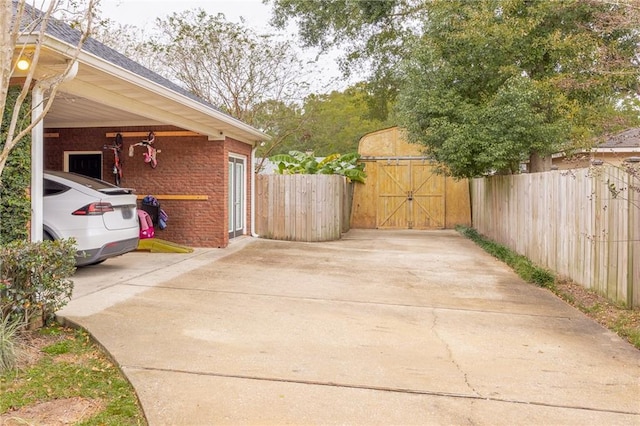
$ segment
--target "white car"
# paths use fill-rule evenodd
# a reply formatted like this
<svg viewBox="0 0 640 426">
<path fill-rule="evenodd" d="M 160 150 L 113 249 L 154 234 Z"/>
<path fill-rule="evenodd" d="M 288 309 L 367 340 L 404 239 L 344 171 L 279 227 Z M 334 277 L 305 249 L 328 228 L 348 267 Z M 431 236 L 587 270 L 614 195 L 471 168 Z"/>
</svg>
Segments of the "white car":
<svg viewBox="0 0 640 426">
<path fill-rule="evenodd" d="M 44 239 L 74 238 L 77 244 L 76 266 L 80 266 L 100 263 L 106 259 L 132 251 L 137 248 L 139 239 L 139 225 L 137 211 L 137 200 L 132 189 L 118 187 L 104 181 L 77 174 L 58 171 L 44 171 Z"/>
</svg>

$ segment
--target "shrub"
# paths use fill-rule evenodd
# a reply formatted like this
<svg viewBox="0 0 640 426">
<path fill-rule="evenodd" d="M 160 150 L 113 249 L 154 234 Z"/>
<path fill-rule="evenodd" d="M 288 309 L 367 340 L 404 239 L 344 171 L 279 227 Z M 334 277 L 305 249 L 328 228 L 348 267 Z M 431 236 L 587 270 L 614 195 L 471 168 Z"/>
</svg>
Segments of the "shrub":
<svg viewBox="0 0 640 426">
<path fill-rule="evenodd" d="M 56 311 L 65 306 L 71 296 L 74 283 L 69 279 L 75 271 L 75 240 L 69 239 L 34 243 L 15 241 L 10 243 L 0 249 L 0 300 L 2 319 L 10 317 L 29 325 L 40 317 L 44 325 L 53 318 Z"/>
<path fill-rule="evenodd" d="M 316 158 L 312 153 L 305 153 L 298 151 L 291 151 L 287 154 L 276 154 L 269 159 L 278 166 L 276 173 L 281 174 L 335 174 L 345 176 L 351 181 L 355 182 L 364 183 L 366 176 L 363 163 L 358 163 L 360 155 L 355 152 L 342 155 L 337 153 L 330 155 L 319 161 Z"/>
</svg>

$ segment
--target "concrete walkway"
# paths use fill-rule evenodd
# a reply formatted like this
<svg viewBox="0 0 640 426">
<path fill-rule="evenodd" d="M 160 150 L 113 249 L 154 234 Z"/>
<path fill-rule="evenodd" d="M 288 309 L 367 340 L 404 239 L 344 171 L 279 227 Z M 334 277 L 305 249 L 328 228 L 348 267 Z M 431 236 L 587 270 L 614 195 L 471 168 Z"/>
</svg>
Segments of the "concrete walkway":
<svg viewBox="0 0 640 426">
<path fill-rule="evenodd" d="M 224 249 L 198 250 L 190 254 L 132 253 L 77 272 L 75 297 L 59 315 L 87 329 L 111 353 L 136 389 L 151 425 L 273 424 L 316 425 L 340 424 L 361 425 L 515 425 L 565 424 L 576 425 L 640 425 L 640 352 L 545 290 L 522 282 L 511 270 L 453 231 L 351 231 L 340 241 L 324 243 L 294 243 L 245 238 Z"/>
</svg>

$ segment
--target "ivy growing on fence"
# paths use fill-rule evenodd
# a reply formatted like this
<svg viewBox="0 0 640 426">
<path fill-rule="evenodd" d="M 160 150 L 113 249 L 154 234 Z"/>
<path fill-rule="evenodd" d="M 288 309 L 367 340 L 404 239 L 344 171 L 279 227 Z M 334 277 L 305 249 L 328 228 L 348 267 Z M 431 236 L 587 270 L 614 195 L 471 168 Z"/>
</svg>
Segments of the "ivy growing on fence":
<svg viewBox="0 0 640 426">
<path fill-rule="evenodd" d="M 31 138 L 30 134 L 22 139 L 10 153 L 0 179 L 0 246 L 12 241 L 23 240 L 28 238 L 29 231 L 28 226 L 31 210 L 28 190 L 30 186 L 31 164 Z M 19 93 L 20 87 L 11 87 L 7 96 L 7 109 L 4 114 L 0 128 L 0 148 L 4 147 L 11 114 L 10 108 L 15 104 L 15 100 Z M 25 118 L 23 126 L 27 125 L 30 109 L 30 102 L 26 101 L 22 107 L 21 116 Z"/>
</svg>

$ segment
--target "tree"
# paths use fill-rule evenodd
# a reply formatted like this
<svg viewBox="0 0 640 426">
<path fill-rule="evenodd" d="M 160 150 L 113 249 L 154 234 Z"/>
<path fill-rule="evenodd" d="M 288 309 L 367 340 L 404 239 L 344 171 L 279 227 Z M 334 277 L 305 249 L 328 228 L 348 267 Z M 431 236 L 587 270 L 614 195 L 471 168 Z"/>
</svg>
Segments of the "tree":
<svg viewBox="0 0 640 426">
<path fill-rule="evenodd" d="M 92 14 L 97 0 L 89 0 L 88 2 L 55 0 L 50 1 L 46 11 L 39 11 L 32 8 L 23 0 L 0 0 L 0 25 L 3 29 L 0 39 L 2 50 L 0 57 L 0 122 L 7 123 L 0 134 L 0 144 L 2 148 L 0 155 L 0 179 L 10 153 L 21 140 L 42 120 L 49 110 L 57 93 L 59 86 L 71 71 L 81 50 L 82 44 L 91 32 Z M 73 21 L 74 27 L 79 29 L 78 45 L 69 54 L 69 60 L 64 70 L 57 74 L 35 76 L 43 44 L 49 24 L 54 21 L 53 15 L 63 8 L 67 9 L 66 16 Z M 46 92 L 42 105 L 31 105 L 40 109 L 36 117 L 30 116 L 30 120 L 22 121 L 24 113 L 22 107 L 30 94 L 32 84 Z M 18 77 L 16 54 L 18 58 L 29 54 L 30 64 L 28 71 Z M 13 84 L 21 87 L 19 94 L 12 100 L 11 105 L 7 105 L 9 89 Z M 27 41 L 21 41 L 20 37 L 27 35 Z M 11 114 L 7 121 L 4 114 Z"/>
<path fill-rule="evenodd" d="M 90 33 L 95 0 L 84 2 L 52 0 L 44 12 L 30 7 L 25 0 L 0 0 L 0 46 L 2 50 L 0 56 L 0 192 L 3 196 L 0 215 L 3 219 L 10 215 L 11 224 L 2 223 L 1 231 L 8 227 L 16 227 L 7 236 L 3 231 L 0 239 L 3 244 L 0 278 L 0 296 L 2 303 L 0 318 L 5 326 L 14 321 L 16 330 L 29 324 L 29 320 L 36 312 L 47 318 L 68 301 L 72 284 L 69 278 L 75 268 L 75 244 L 73 240 L 49 241 L 34 244 L 19 240 L 27 236 L 19 230 L 24 228 L 31 212 L 24 208 L 25 189 L 28 179 L 24 175 L 29 173 L 31 154 L 29 145 L 31 130 L 41 122 L 51 107 L 60 85 L 75 67 L 84 41 Z M 61 23 L 52 17 L 59 12 L 71 20 L 77 30 L 77 44 L 66 52 L 67 64 L 61 72 L 54 71 L 46 72 L 38 67 L 42 48 L 47 42 L 47 29 Z M 26 212 L 26 216 L 16 219 L 13 214 L 17 211 Z M 17 66 L 20 61 L 28 68 Z M 7 170 L 11 172 L 11 176 L 4 176 Z M 15 240 L 4 246 L 11 239 Z"/>
<path fill-rule="evenodd" d="M 265 161 L 274 153 L 284 152 L 283 147 L 290 146 L 292 141 L 297 139 L 298 135 L 304 132 L 304 128 L 309 118 L 304 112 L 303 108 L 294 103 L 287 104 L 273 100 L 268 100 L 255 109 L 259 112 L 255 115 L 253 125 L 261 129 L 266 133 L 274 136 L 271 141 L 263 143 L 258 149 L 256 153 L 260 159 L 255 168 L 256 173 L 263 170 Z"/>
<path fill-rule="evenodd" d="M 175 13 L 166 18 L 156 20 L 156 34 L 136 48 L 140 56 L 151 58 L 150 68 L 183 86 L 193 94 L 217 107 L 222 111 L 248 124 L 260 129 L 272 137 L 261 150 L 263 155 L 267 155 L 300 128 L 302 118 L 298 111 L 300 102 L 308 88 L 305 65 L 289 40 L 280 39 L 272 35 L 259 35 L 242 24 L 227 22 L 223 14 L 213 16 L 200 9 Z"/>
<path fill-rule="evenodd" d="M 297 20 L 301 37 L 305 43 L 322 47 L 352 43 L 344 60 L 347 66 L 367 59 L 372 68 L 367 87 L 378 101 L 387 102 L 399 93 L 398 119 L 408 128 L 412 141 L 422 143 L 457 176 L 474 176 L 487 172 L 516 170 L 520 161 L 539 158 L 555 150 L 591 143 L 594 136 L 609 129 L 613 123 L 618 126 L 633 124 L 622 100 L 634 97 L 637 83 L 638 1 L 569 0 L 560 2 L 517 0 L 461 0 L 441 1 L 417 0 L 308 2 L 304 0 L 273 0 L 274 24 L 282 25 L 293 19 Z"/>
<path fill-rule="evenodd" d="M 96 10 L 96 21 L 91 36 L 105 45 L 115 50 L 149 69 L 158 72 L 154 59 L 154 55 L 149 51 L 150 47 L 144 43 L 146 35 L 145 30 L 129 24 L 122 24 L 110 19 L 102 19 L 100 10 Z"/>
<path fill-rule="evenodd" d="M 357 151 L 360 138 L 367 133 L 393 125 L 387 120 L 380 120 L 367 115 L 367 94 L 365 84 L 358 84 L 341 91 L 334 91 L 328 94 L 313 94 L 305 98 L 303 109 L 304 122 L 295 136 L 284 141 L 274 152 L 285 153 L 291 150 L 304 151 L 313 151 L 316 156 L 324 156 L 339 152 L 348 152 Z"/>
<path fill-rule="evenodd" d="M 148 42 L 155 56 L 170 77 L 184 85 L 188 90 L 234 117 L 249 124 L 253 124 L 261 106 L 266 105 L 266 101 L 291 102 L 302 98 L 301 91 L 307 87 L 303 82 L 304 66 L 289 42 L 277 40 L 270 36 L 257 34 L 241 24 L 227 22 L 222 14 L 213 17 L 200 9 L 179 13 L 175 13 L 164 20 L 157 20 L 158 35 Z"/>
<path fill-rule="evenodd" d="M 273 15 L 272 24 L 279 28 L 285 28 L 291 20 L 297 20 L 299 36 L 306 47 L 319 47 L 323 52 L 333 47 L 341 48 L 345 52 L 340 61 L 341 68 L 346 76 L 354 72 L 364 72 L 367 76 L 368 107 L 375 118 L 386 120 L 389 111 L 388 107 L 394 100 L 398 90 L 398 65 L 401 59 L 409 56 L 412 44 L 419 35 L 419 23 L 425 18 L 426 0 L 340 0 L 324 1 L 292 0 L 263 0 L 273 4 Z"/>
<path fill-rule="evenodd" d="M 406 78 L 399 100 L 399 116 L 412 141 L 425 144 L 430 152 L 453 176 L 470 177 L 493 172 L 516 172 L 520 162 L 546 156 L 582 141 L 611 121 L 625 115 L 617 106 L 621 99 L 638 89 L 637 49 L 640 38 L 635 24 L 629 25 L 629 16 L 638 16 L 638 9 L 627 4 L 590 1 L 542 2 L 485 0 L 433 2 L 429 7 L 429 20 L 424 23 L 424 36 L 413 56 L 405 61 L 404 71 Z"/>
</svg>

